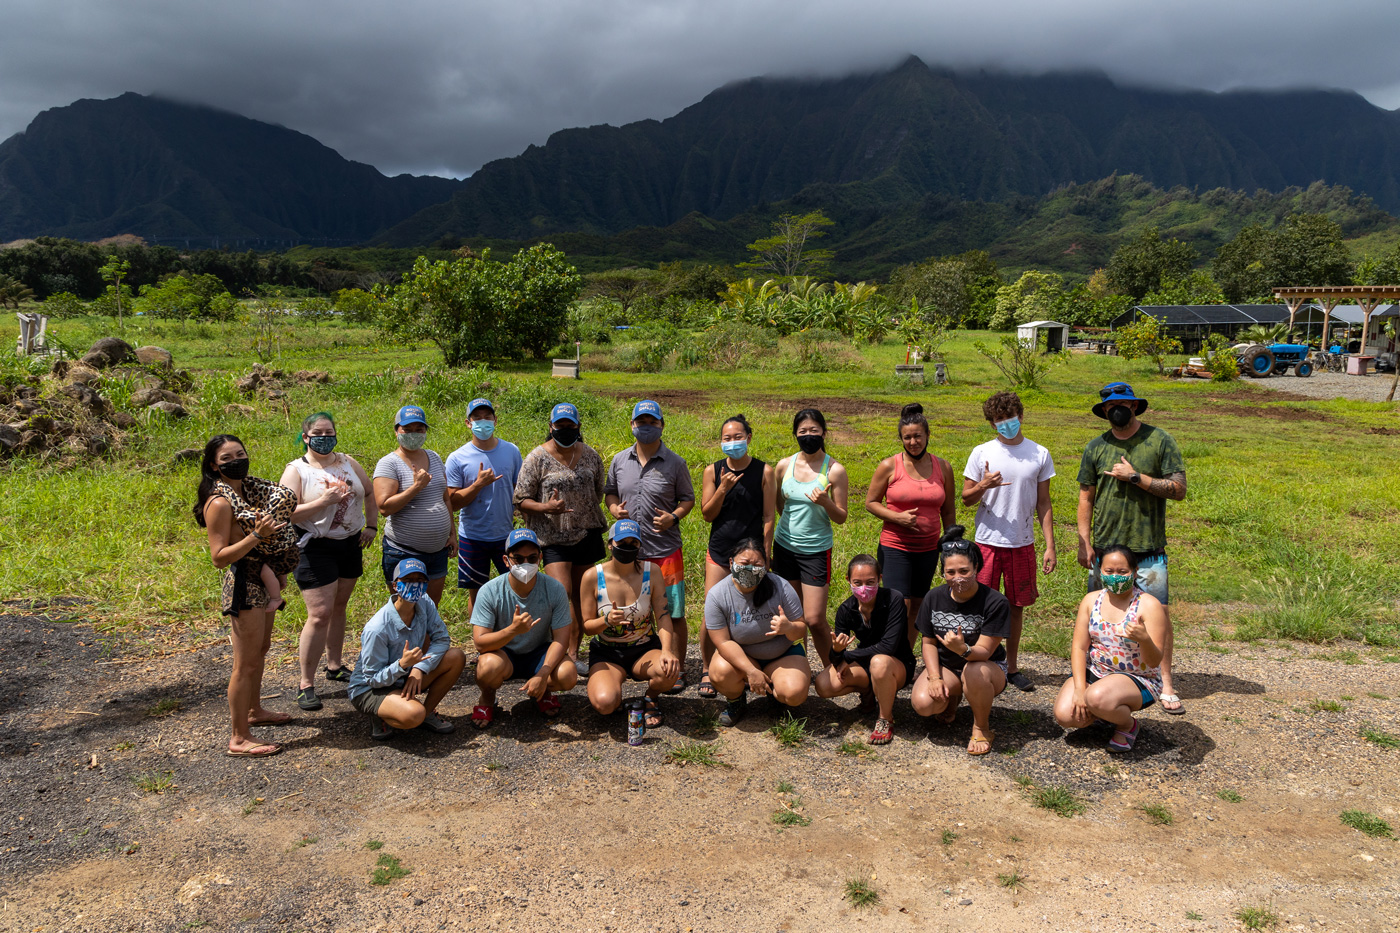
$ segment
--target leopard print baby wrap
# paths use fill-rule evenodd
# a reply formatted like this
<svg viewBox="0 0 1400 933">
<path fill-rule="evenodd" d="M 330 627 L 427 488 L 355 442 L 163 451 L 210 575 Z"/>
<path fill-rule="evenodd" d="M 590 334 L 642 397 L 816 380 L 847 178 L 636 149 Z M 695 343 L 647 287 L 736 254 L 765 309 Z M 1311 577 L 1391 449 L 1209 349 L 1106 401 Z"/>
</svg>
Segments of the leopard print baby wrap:
<svg viewBox="0 0 1400 933">
<path fill-rule="evenodd" d="M 261 568 L 265 564 L 279 575 L 290 574 L 296 567 L 300 558 L 296 530 L 289 519 L 298 502 L 296 494 L 285 486 L 250 476 L 244 479 L 242 496 L 221 480 L 214 485 L 213 494 L 225 498 L 232 507 L 234 520 L 244 536 L 252 532 L 260 515 L 266 515 L 285 524 L 283 529 L 267 540 L 260 541 L 252 551 L 225 571 L 222 589 L 222 612 L 227 615 L 237 615 L 240 611 L 266 604 L 266 595 L 260 583 Z"/>
</svg>

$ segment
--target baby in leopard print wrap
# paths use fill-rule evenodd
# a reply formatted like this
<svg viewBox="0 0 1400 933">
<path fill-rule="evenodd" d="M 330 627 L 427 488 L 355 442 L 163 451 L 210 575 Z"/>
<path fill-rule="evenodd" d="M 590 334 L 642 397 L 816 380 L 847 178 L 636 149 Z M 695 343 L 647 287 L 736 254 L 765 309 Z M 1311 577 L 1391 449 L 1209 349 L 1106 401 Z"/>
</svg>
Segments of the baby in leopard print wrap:
<svg viewBox="0 0 1400 933">
<path fill-rule="evenodd" d="M 222 481 L 215 484 L 213 494 L 226 498 L 232 507 L 234 520 L 245 534 L 252 532 L 259 517 L 264 514 L 285 525 L 270 539 L 263 540 L 243 559 L 249 573 L 257 572 L 268 597 L 266 608 L 271 611 L 279 607 L 287 576 L 296 568 L 300 558 L 296 530 L 289 519 L 297 503 L 297 496 L 287 487 L 253 477 L 247 477 L 243 482 L 242 497 Z"/>
</svg>

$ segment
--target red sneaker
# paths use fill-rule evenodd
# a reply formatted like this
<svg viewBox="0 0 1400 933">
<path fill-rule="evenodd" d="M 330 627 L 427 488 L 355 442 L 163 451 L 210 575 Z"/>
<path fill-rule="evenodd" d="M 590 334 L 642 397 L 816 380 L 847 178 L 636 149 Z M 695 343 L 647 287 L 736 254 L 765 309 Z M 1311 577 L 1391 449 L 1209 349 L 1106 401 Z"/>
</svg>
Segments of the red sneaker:
<svg viewBox="0 0 1400 933">
<path fill-rule="evenodd" d="M 893 736 L 892 729 L 892 721 L 882 718 L 877 720 L 869 740 L 869 745 L 880 745 L 889 744 L 892 740 Z"/>
</svg>

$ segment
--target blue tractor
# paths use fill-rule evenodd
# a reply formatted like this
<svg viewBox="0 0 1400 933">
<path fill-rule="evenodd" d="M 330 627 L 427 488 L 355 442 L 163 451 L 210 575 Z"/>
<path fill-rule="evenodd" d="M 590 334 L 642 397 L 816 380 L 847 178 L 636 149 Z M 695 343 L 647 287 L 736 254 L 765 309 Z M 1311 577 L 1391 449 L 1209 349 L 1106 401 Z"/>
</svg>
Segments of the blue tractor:
<svg viewBox="0 0 1400 933">
<path fill-rule="evenodd" d="M 1307 345 L 1277 343 L 1266 346 L 1261 344 L 1237 344 L 1233 349 L 1241 373 L 1256 378 L 1286 374 L 1291 368 L 1298 377 L 1309 377 L 1315 368 L 1309 357 L 1310 349 Z"/>
</svg>

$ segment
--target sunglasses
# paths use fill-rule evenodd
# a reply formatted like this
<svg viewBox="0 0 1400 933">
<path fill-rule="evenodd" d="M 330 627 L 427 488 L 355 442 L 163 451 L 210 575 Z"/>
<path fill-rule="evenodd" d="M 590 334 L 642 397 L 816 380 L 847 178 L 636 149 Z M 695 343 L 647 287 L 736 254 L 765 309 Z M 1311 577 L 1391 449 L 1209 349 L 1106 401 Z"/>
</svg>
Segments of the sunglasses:
<svg viewBox="0 0 1400 933">
<path fill-rule="evenodd" d="M 1111 395 L 1116 394 L 1119 389 L 1126 389 L 1131 394 L 1131 386 L 1126 383 L 1114 383 L 1106 386 L 1099 390 L 1100 400 L 1107 400 Z"/>
<path fill-rule="evenodd" d="M 514 562 L 518 563 L 539 564 L 541 556 L 538 552 L 532 555 L 526 556 L 514 553 L 507 554 Z"/>
<path fill-rule="evenodd" d="M 946 542 L 940 548 L 941 552 L 946 553 L 957 553 L 970 554 L 973 546 L 973 542 L 967 541 L 965 538 Z"/>
</svg>

